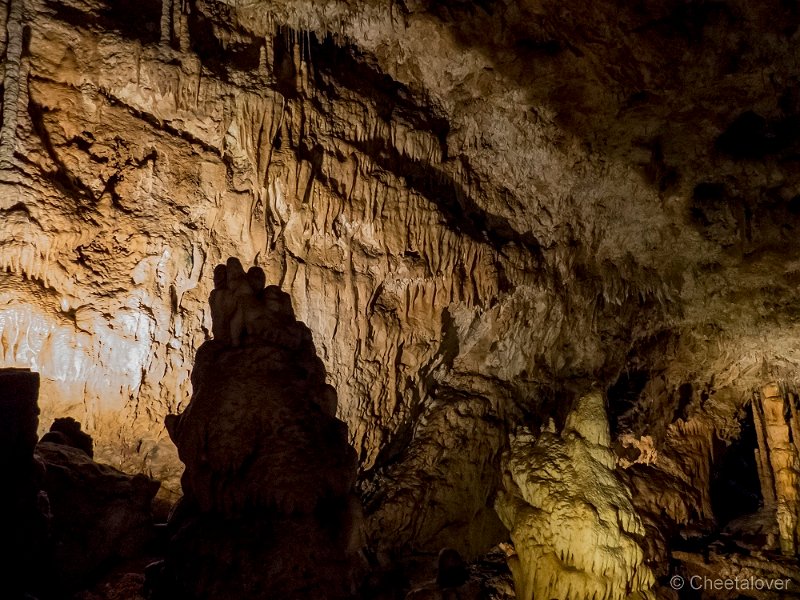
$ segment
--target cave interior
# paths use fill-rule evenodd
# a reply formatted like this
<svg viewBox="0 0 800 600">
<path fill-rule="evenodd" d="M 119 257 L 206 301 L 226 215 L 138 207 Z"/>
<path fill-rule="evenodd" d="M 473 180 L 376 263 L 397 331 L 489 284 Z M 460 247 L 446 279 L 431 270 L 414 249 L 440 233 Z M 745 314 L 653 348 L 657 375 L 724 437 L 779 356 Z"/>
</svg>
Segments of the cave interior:
<svg viewBox="0 0 800 600">
<path fill-rule="evenodd" d="M 800 5 L 792 0 L 390 0 L 3 0 L 0 12 L 0 462 L 7 481 L 0 497 L 0 597 L 15 600 L 602 600 L 800 598 Z"/>
</svg>

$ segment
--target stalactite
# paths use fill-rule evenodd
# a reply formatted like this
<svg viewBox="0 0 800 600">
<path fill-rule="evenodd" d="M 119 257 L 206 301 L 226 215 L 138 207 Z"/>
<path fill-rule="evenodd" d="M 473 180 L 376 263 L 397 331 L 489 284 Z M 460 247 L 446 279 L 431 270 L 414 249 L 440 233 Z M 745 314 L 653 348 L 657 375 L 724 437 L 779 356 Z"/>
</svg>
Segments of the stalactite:
<svg viewBox="0 0 800 600">
<path fill-rule="evenodd" d="M 8 38 L 7 24 L 11 7 L 11 2 L 5 2 L 0 8 L 0 57 L 5 57 Z"/>
<path fill-rule="evenodd" d="M 760 482 L 763 501 L 764 506 L 774 510 L 776 501 L 775 494 L 775 486 L 769 461 L 769 450 L 767 444 L 767 435 L 765 427 L 760 398 L 758 394 L 754 394 L 752 402 L 752 410 L 757 439 L 758 446 L 755 450 L 756 463 Z"/>
<path fill-rule="evenodd" d="M 171 45 L 172 35 L 173 15 L 175 0 L 161 0 L 161 7 L 160 32 L 160 41 L 162 48 L 167 48 Z"/>
<path fill-rule="evenodd" d="M 189 38 L 187 14 L 187 0 L 172 0 L 173 7 L 172 14 L 172 25 L 173 33 L 178 45 L 178 49 L 182 52 L 188 51 L 189 47 Z"/>
<path fill-rule="evenodd" d="M 23 28 L 22 21 L 24 9 L 24 0 L 10 0 L 9 11 L 6 24 L 7 36 L 5 62 L 3 108 L 2 126 L 0 130 L 0 169 L 10 169 L 13 165 L 13 158 L 16 145 L 16 134 L 19 112 L 19 101 L 23 84 L 22 80 L 24 72 L 22 64 L 23 38 Z"/>
</svg>

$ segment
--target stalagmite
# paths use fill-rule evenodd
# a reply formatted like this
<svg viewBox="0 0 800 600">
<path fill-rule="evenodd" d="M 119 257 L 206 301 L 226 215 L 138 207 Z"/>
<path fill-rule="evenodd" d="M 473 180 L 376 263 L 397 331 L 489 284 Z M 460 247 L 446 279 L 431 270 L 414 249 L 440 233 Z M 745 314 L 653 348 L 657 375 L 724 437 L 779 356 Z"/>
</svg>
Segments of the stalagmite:
<svg viewBox="0 0 800 600">
<path fill-rule="evenodd" d="M 298 402 L 325 422 L 340 418 L 357 457 L 347 477 L 357 476 L 373 565 L 386 570 L 451 547 L 470 563 L 509 536 L 493 507 L 497 491 L 518 545 L 513 559 L 520 589 L 578 598 L 586 589 L 599 598 L 647 587 L 650 566 L 662 584 L 679 568 L 670 551 L 718 536 L 750 553 L 769 552 L 778 527 L 744 527 L 763 492 L 765 512 L 780 513 L 787 552 L 796 515 L 786 454 L 800 442 L 796 400 L 776 427 L 758 399 L 751 428 L 745 417 L 750 391 L 775 378 L 795 390 L 800 370 L 800 329 L 796 300 L 800 269 L 800 95 L 795 58 L 800 14 L 791 2 L 383 2 L 359 0 L 6 0 L 0 4 L 3 99 L 0 149 L 0 365 L 39 370 L 43 422 L 71 416 L 92 435 L 95 456 L 129 472 L 147 472 L 177 499 L 183 466 L 163 424 L 166 415 L 201 406 L 210 386 L 230 403 L 253 402 L 227 441 L 246 454 L 235 438 L 284 422 L 285 402 Z M 254 396 L 243 400 L 236 374 L 253 360 L 262 371 L 274 367 L 275 348 L 312 342 L 318 357 L 309 370 L 319 389 L 304 400 L 275 393 L 268 415 Z M 608 391 L 613 468 L 604 433 L 564 420 L 570 407 L 561 401 L 593 385 Z M 207 509 L 218 512 L 265 493 L 231 483 Z M 192 384 L 192 366 L 211 344 L 227 358 L 202 372 L 205 391 Z M 221 479 L 248 466 L 223 452 L 210 474 Z M 188 426 L 193 465 L 203 464 L 203 435 Z M 193 479 L 193 495 L 207 501 L 207 488 Z M 597 480 L 610 488 L 609 498 L 594 497 Z M 534 509 L 550 502 L 552 524 Z"/>
<path fill-rule="evenodd" d="M 226 311 L 213 307 L 214 330 L 223 333 L 199 348 L 192 376 L 195 392 L 184 412 L 169 416 L 165 423 L 187 468 L 182 477 L 183 497 L 170 522 L 171 537 L 165 563 L 153 573 L 157 599 L 186 598 L 213 600 L 251 598 L 351 599 L 362 541 L 362 508 L 354 492 L 356 454 L 347 442 L 347 428 L 336 416 L 336 393 L 325 381 L 325 372 L 306 326 L 295 319 L 289 298 L 272 286 L 265 287 L 264 272 L 255 267 L 245 273 L 239 260 L 232 258 L 215 269 L 216 292 L 225 294 Z"/>
<path fill-rule="evenodd" d="M 614 471 L 616 460 L 611 450 L 608 424 L 602 395 L 595 392 L 582 397 L 567 418 L 564 430 L 559 434 L 543 430 L 538 435 L 525 428 L 512 437 L 510 451 L 504 456 L 505 486 L 496 503 L 498 514 L 510 530 L 516 553 L 509 562 L 514 577 L 517 597 L 522 600 L 554 597 L 564 600 L 590 598 L 621 600 L 635 593 L 641 598 L 650 598 L 654 580 L 637 540 L 644 535 L 644 528 L 631 502 L 631 492 L 618 480 Z"/>
<path fill-rule="evenodd" d="M 756 433 L 758 447 L 754 450 L 761 489 L 764 507 L 770 510 L 775 510 L 776 503 L 775 490 L 775 484 L 772 470 L 769 459 L 769 450 L 767 444 L 767 434 L 764 422 L 763 410 L 760 396 L 754 392 L 752 403 L 752 411 Z"/>
</svg>

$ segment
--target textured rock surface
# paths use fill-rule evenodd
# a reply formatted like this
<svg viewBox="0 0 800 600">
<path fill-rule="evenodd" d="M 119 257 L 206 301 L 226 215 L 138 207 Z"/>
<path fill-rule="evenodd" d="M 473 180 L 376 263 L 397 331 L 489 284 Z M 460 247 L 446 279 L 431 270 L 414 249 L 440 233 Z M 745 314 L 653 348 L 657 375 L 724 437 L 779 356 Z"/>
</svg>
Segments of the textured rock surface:
<svg viewBox="0 0 800 600">
<path fill-rule="evenodd" d="M 630 490 L 625 487 L 615 473 L 616 459 L 610 448 L 610 436 L 602 394 L 595 392 L 581 398 L 567 418 L 563 432 L 544 430 L 537 436 L 524 429 L 513 437 L 504 464 L 506 471 L 505 491 L 497 498 L 497 511 L 509 529 L 517 554 L 509 560 L 518 598 L 524 600 L 543 598 L 579 599 L 584 598 L 620 599 L 654 597 L 650 591 L 655 582 L 640 544 L 646 532 L 632 503 Z"/>
<path fill-rule="evenodd" d="M 753 416 L 759 435 L 759 444 L 757 460 L 760 460 L 759 473 L 765 508 L 775 510 L 781 550 L 785 555 L 792 556 L 797 555 L 798 531 L 798 518 L 800 514 L 800 491 L 798 487 L 800 472 L 800 450 L 797 436 L 800 430 L 794 396 L 786 398 L 777 384 L 771 384 L 763 387 L 760 394 L 754 398 Z"/>
<path fill-rule="evenodd" d="M 357 466 L 356 452 L 348 445 L 346 424 L 336 418 L 336 393 L 325 381 L 324 367 L 317 357 L 309 328 L 294 319 L 289 297 L 272 286 L 263 288 L 263 275 L 247 278 L 235 258 L 217 270 L 216 287 L 211 299 L 216 337 L 199 348 L 192 378 L 195 393 L 183 414 L 169 417 L 167 426 L 186 467 L 182 477 L 183 497 L 169 524 L 172 532 L 167 557 L 157 584 L 159 598 L 229 599 L 250 598 L 340 599 L 352 598 L 358 581 L 355 576 L 363 541 L 361 504 L 353 492 Z"/>
<path fill-rule="evenodd" d="M 56 595 L 78 588 L 118 560 L 138 556 L 154 535 L 151 505 L 160 484 L 143 475 L 129 476 L 112 467 L 94 462 L 84 451 L 61 443 L 41 442 L 37 445 L 36 452 L 46 469 L 44 484 L 52 513 L 51 536 L 53 573 L 46 576 Z"/>
<path fill-rule="evenodd" d="M 432 553 L 451 545 L 470 558 L 502 540 L 503 531 L 491 508 L 508 432 L 527 419 L 561 425 L 573 401 L 593 385 L 609 388 L 612 432 L 657 559 L 667 575 L 668 541 L 679 529 L 713 530 L 725 523 L 711 485 L 740 443 L 752 415 L 752 392 L 773 381 L 796 388 L 800 345 L 796 291 L 800 269 L 800 171 L 797 167 L 800 91 L 796 70 L 800 14 L 791 1 L 504 2 L 242 0 L 210 1 L 9 0 L 0 7 L 0 51 L 4 55 L 0 151 L 0 366 L 31 366 L 42 373 L 42 423 L 71 414 L 93 434 L 99 459 L 176 484 L 180 463 L 162 425 L 164 415 L 184 409 L 191 392 L 189 373 L 195 352 L 213 331 L 208 307 L 213 265 L 229 255 L 264 269 L 267 281 L 290 295 L 297 317 L 309 326 L 358 456 L 368 535 L 385 561 L 399 548 Z"/>
</svg>

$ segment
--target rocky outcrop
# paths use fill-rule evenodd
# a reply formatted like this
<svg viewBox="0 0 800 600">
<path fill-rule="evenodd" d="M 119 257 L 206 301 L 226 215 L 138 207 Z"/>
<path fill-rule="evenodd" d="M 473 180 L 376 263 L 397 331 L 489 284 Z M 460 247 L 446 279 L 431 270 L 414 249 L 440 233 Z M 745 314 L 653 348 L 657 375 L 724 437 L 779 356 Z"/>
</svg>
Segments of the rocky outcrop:
<svg viewBox="0 0 800 600">
<path fill-rule="evenodd" d="M 517 598 L 524 600 L 558 597 L 565 600 L 588 598 L 616 599 L 653 597 L 650 591 L 655 582 L 652 572 L 644 562 L 645 557 L 641 545 L 645 530 L 631 500 L 631 493 L 615 474 L 616 458 L 610 448 L 610 437 L 602 394 L 595 392 L 581 398 L 567 418 L 563 431 L 558 434 L 553 427 L 536 434 L 524 429 L 514 436 L 504 462 L 506 472 L 505 489 L 497 499 L 497 512 L 510 530 L 516 553 L 508 559 L 515 581 Z"/>
<path fill-rule="evenodd" d="M 49 432 L 44 435 L 40 441 L 70 446 L 83 451 L 89 458 L 93 458 L 93 440 L 86 432 L 82 431 L 81 424 L 70 417 L 66 417 L 56 419 L 51 426 Z"/>
<path fill-rule="evenodd" d="M 52 513 L 51 538 L 53 573 L 49 575 L 58 591 L 76 590 L 118 561 L 139 556 L 155 535 L 151 506 L 160 484 L 143 475 L 127 475 L 112 467 L 97 463 L 83 450 L 70 445 L 51 441 L 41 441 L 36 448 L 36 453 L 45 467 L 44 488 L 48 496 Z"/>
<path fill-rule="evenodd" d="M 254 598 L 336 599 L 352 597 L 362 540 L 361 506 L 353 491 L 356 473 L 356 454 L 347 441 L 347 426 L 335 417 L 336 393 L 325 381 L 325 369 L 316 354 L 310 330 L 295 319 L 288 296 L 273 286 L 264 287 L 264 273 L 253 269 L 246 276 L 236 258 L 219 268 L 211 300 L 216 338 L 199 348 L 192 376 L 195 393 L 183 414 L 169 418 L 167 426 L 186 467 L 182 478 L 183 498 L 170 521 L 171 538 L 167 557 L 156 583 L 161 598 L 225 599 Z"/>
<path fill-rule="evenodd" d="M 26 592 L 45 598 L 61 598 L 89 582 L 118 560 L 138 555 L 154 535 L 151 504 L 160 484 L 143 475 L 129 476 L 111 467 L 94 462 L 91 457 L 92 440 L 73 419 L 58 419 L 45 437 L 50 440 L 37 443 L 39 376 L 22 369 L 0 369 L 0 469 L 7 484 L 0 500 L 0 516 L 3 526 L 3 596 L 15 600 L 29 597 Z"/>
<path fill-rule="evenodd" d="M 797 554 L 799 536 L 798 532 L 800 513 L 800 444 L 800 423 L 795 398 L 782 392 L 778 384 L 772 383 L 762 388 L 760 394 L 754 396 L 753 414 L 758 438 L 758 447 L 756 454 L 759 476 L 765 509 L 770 512 L 774 510 L 777 521 L 781 551 L 786 555 L 793 556 Z"/>
<path fill-rule="evenodd" d="M 3 491 L 0 495 L 0 529 L 4 532 L 1 539 L 3 559 L 0 567 L 3 595 L 14 600 L 21 600 L 27 592 L 37 592 L 47 588 L 47 582 L 40 577 L 41 570 L 47 570 L 47 542 L 49 510 L 46 495 L 41 491 L 44 474 L 43 465 L 33 456 L 36 443 L 39 410 L 38 403 L 39 375 L 23 369 L 0 369 L 0 473 L 4 481 Z"/>
<path fill-rule="evenodd" d="M 657 537 L 660 560 L 667 560 L 668 528 L 716 527 L 710 484 L 727 449 L 737 442 L 751 391 L 769 381 L 797 382 L 800 359 L 796 293 L 800 263 L 800 173 L 797 168 L 800 104 L 796 51 L 800 14 L 792 2 L 635 2 L 544 0 L 540 2 L 229 0 L 10 0 L 0 7 L 0 51 L 3 57 L 0 132 L 0 365 L 33 367 L 41 372 L 43 423 L 70 414 L 94 436 L 98 460 L 162 479 L 176 495 L 181 464 L 162 424 L 165 415 L 182 411 L 193 393 L 189 375 L 196 352 L 213 335 L 240 349 L 265 324 L 243 308 L 227 314 L 232 297 L 250 298 L 238 272 L 207 307 L 214 265 L 229 255 L 266 272 L 275 302 L 288 300 L 311 332 L 359 463 L 359 487 L 367 510 L 367 532 L 382 562 L 390 563 L 399 551 L 434 553 L 448 545 L 474 558 L 505 536 L 491 505 L 499 483 L 499 459 L 515 426 L 564 415 L 557 400 L 638 373 L 648 382 L 625 398 L 613 397 L 614 430 L 640 511 L 670 522 Z M 667 339 L 666 352 L 648 352 L 646 343 Z M 318 404 L 330 413 L 331 396 Z"/>
</svg>

